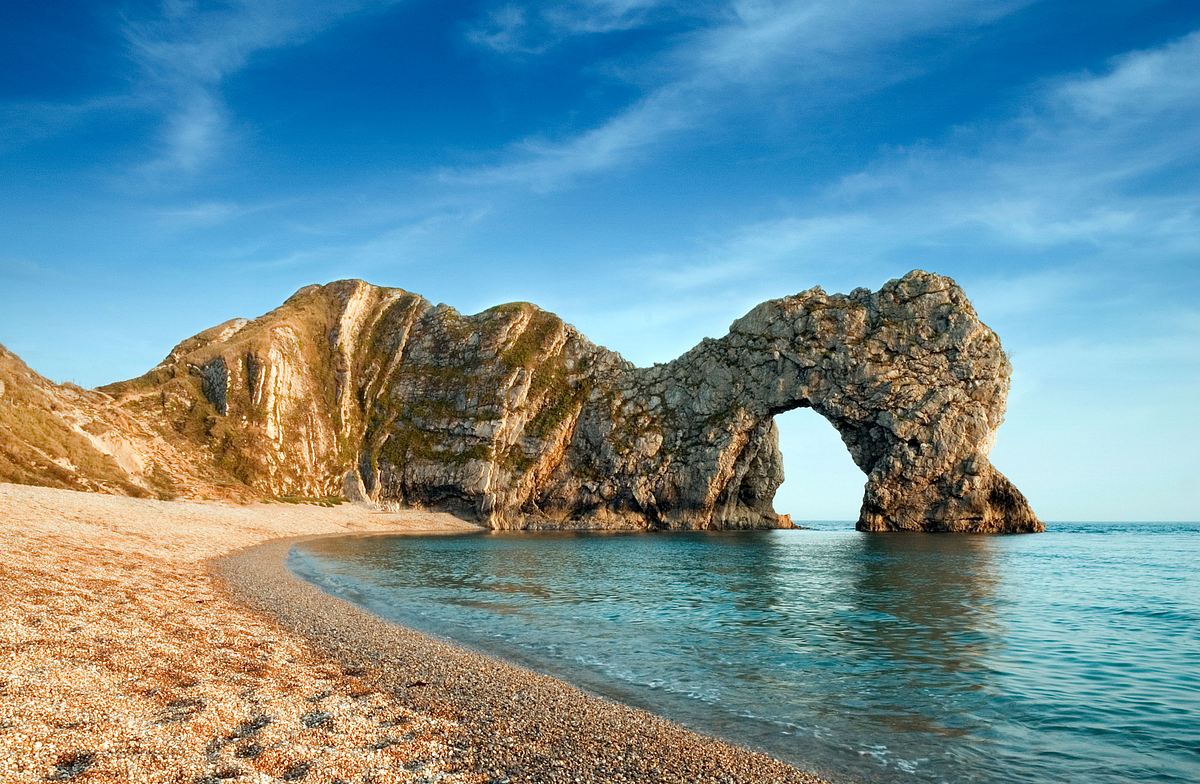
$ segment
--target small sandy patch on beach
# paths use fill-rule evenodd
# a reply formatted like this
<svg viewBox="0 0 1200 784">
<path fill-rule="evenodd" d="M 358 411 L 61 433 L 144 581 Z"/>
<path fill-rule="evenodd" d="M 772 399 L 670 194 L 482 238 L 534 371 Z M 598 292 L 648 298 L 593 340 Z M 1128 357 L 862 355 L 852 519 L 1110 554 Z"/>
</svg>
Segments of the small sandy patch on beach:
<svg viewBox="0 0 1200 784">
<path fill-rule="evenodd" d="M 226 599 L 207 572 L 205 560 L 275 537 L 396 530 L 452 532 L 473 527 L 448 515 L 422 512 L 380 514 L 347 505 L 333 508 L 287 504 L 232 505 L 156 501 L 0 484 L 0 781 L 160 782 L 277 781 L 477 781 L 445 769 L 445 751 L 457 728 L 452 722 L 408 709 L 361 677 L 315 651 L 305 641 Z"/>
</svg>

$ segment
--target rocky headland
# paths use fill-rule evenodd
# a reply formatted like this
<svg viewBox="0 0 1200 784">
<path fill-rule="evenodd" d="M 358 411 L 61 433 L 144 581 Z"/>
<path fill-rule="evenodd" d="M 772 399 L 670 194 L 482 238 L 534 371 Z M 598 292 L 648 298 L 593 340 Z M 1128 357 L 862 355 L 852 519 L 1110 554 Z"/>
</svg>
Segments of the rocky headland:
<svg viewBox="0 0 1200 784">
<path fill-rule="evenodd" d="M 672 362 L 641 369 L 590 341 L 555 315 L 523 302 L 503 305 L 469 316 L 405 291 L 349 280 L 301 289 L 279 308 L 256 319 L 229 321 L 182 342 L 157 366 L 139 378 L 90 391 L 50 383 L 0 348 L 0 480 L 134 495 L 234 499 L 343 497 L 388 509 L 417 507 L 448 511 L 494 528 L 567 528 L 686 529 L 786 527 L 771 503 L 784 475 L 774 415 L 809 406 L 833 424 L 866 477 L 859 529 L 1022 533 L 1043 528 L 1024 497 L 987 459 L 993 436 L 1003 417 L 1011 367 L 996 335 L 980 321 L 962 290 L 950 278 L 915 271 L 874 291 L 829 295 L 818 288 L 758 305 L 717 339 L 708 339 Z"/>
</svg>

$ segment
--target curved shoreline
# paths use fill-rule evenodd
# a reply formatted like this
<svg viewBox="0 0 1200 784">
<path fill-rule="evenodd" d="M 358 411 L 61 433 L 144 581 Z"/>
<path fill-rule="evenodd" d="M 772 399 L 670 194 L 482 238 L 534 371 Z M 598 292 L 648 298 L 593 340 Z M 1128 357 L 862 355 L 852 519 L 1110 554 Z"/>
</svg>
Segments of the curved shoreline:
<svg viewBox="0 0 1200 784">
<path fill-rule="evenodd" d="M 558 679 L 446 643 L 384 619 L 321 590 L 292 573 L 285 562 L 294 543 L 319 537 L 276 538 L 211 560 L 210 572 L 233 598 L 309 641 L 315 648 L 410 708 L 455 722 L 461 728 L 449 751 L 451 766 L 465 773 L 477 773 L 494 782 L 795 782 L 799 784 L 823 784 L 825 780 L 756 751 L 704 736 L 653 714 L 589 694 Z"/>
</svg>

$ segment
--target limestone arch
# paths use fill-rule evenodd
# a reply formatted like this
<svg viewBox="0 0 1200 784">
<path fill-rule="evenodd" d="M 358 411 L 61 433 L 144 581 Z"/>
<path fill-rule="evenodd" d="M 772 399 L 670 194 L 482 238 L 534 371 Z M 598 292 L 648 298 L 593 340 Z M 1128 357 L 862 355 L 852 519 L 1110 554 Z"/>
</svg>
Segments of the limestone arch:
<svg viewBox="0 0 1200 784">
<path fill-rule="evenodd" d="M 783 482 L 777 490 L 773 502 L 778 512 L 788 514 L 796 522 L 816 520 L 827 521 L 848 521 L 852 525 L 857 518 L 861 504 L 866 475 L 854 462 L 836 429 L 826 420 L 810 408 L 802 407 L 774 414 L 773 419 L 779 434 L 779 448 L 783 465 Z"/>
<path fill-rule="evenodd" d="M 864 289 L 831 296 L 819 288 L 760 304 L 734 323 L 725 337 L 706 340 L 671 363 L 631 371 L 621 391 L 628 404 L 647 399 L 664 401 L 655 415 L 665 422 L 664 449 L 647 460 L 615 462 L 643 469 L 658 462 L 648 489 L 636 475 L 619 479 L 642 490 L 633 497 L 639 507 L 662 517 L 668 527 L 758 527 L 778 519 L 771 502 L 782 478 L 775 415 L 807 406 L 833 424 L 854 461 L 867 476 L 857 527 L 867 531 L 909 530 L 973 532 L 1010 532 L 1043 530 L 1024 497 L 987 459 L 996 429 L 1003 420 L 1011 367 L 995 333 L 980 321 L 962 290 L 951 279 L 916 270 L 874 292 Z"/>
</svg>

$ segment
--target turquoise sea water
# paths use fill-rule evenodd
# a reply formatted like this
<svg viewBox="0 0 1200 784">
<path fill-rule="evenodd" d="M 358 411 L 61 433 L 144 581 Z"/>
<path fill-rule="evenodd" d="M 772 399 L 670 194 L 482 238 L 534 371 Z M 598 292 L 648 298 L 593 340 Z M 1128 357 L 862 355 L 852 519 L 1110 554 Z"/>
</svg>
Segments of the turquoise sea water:
<svg viewBox="0 0 1200 784">
<path fill-rule="evenodd" d="M 1069 523 L 1041 535 L 1005 537 L 859 534 L 841 524 L 816 524 L 819 530 L 663 535 L 476 535 L 445 537 L 371 537 L 318 540 L 292 550 L 291 568 L 323 588 L 393 620 L 561 677 L 594 692 L 653 710 L 694 728 L 750 746 L 839 780 L 865 782 L 1198 782 L 1200 774 L 1200 524 Z"/>
</svg>

